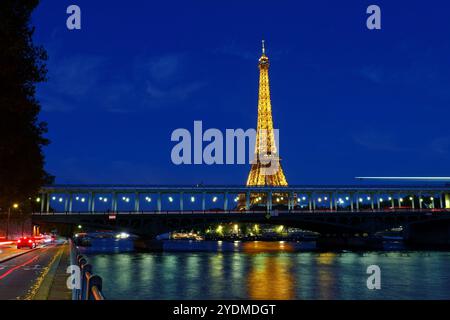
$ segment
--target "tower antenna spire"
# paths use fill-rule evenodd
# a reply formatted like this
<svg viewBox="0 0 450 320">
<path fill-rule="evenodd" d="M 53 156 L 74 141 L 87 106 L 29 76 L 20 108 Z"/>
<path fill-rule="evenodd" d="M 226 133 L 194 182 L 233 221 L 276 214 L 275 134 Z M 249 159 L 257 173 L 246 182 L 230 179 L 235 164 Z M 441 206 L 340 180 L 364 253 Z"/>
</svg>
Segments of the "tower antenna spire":
<svg viewBox="0 0 450 320">
<path fill-rule="evenodd" d="M 265 55 L 265 40 L 262 40 L 262 54 Z"/>
</svg>

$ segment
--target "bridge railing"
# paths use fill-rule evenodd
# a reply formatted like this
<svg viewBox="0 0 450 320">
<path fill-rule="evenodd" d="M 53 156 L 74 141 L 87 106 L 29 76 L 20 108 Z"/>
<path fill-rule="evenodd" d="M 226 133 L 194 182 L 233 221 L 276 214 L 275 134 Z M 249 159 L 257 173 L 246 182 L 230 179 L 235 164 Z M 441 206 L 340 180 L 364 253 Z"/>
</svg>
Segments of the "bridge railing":
<svg viewBox="0 0 450 320">
<path fill-rule="evenodd" d="M 297 210 L 299 209 L 291 210 L 273 210 L 269 211 L 261 210 L 247 210 L 249 211 L 241 210 L 206 210 L 160 211 L 129 211 L 111 212 L 107 211 L 103 212 L 98 211 L 94 212 L 79 211 L 65 212 L 37 212 L 32 214 L 45 216 L 52 215 L 83 215 L 87 214 L 92 215 L 100 215 L 113 217 L 116 215 L 126 214 L 137 215 L 153 215 L 198 214 L 267 214 L 279 212 L 281 213 L 304 214 L 335 213 L 378 213 L 382 212 L 386 213 L 413 212 L 418 212 L 439 213 L 450 212 L 450 209 L 430 209 L 408 208 L 391 208 L 348 210 L 343 209 L 337 210 L 333 209 L 323 209 L 308 210 Z"/>
<path fill-rule="evenodd" d="M 92 265 L 88 263 L 88 259 L 79 253 L 75 246 L 73 246 L 74 249 L 75 261 L 80 269 L 80 289 L 76 290 L 75 294 L 72 296 L 76 300 L 106 300 L 102 292 L 102 278 L 99 276 L 94 274 Z"/>
</svg>

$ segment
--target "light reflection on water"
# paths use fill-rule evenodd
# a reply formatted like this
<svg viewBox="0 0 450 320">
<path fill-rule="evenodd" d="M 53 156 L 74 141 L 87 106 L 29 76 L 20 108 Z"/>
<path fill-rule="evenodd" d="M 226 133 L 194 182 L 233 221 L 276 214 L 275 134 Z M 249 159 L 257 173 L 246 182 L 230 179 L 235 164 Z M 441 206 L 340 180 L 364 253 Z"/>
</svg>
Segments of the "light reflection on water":
<svg viewBox="0 0 450 320">
<path fill-rule="evenodd" d="M 104 292 L 108 299 L 450 299 L 450 252 L 394 252 L 338 253 L 296 252 L 290 249 L 290 243 L 285 243 L 283 248 L 277 251 L 274 243 L 259 242 L 239 244 L 241 250 L 229 252 L 184 252 L 96 254 L 88 256 L 95 272 L 103 277 Z M 382 290 L 377 291 L 368 290 L 366 286 L 367 274 L 367 267 L 374 264 L 379 265 L 381 269 Z"/>
</svg>

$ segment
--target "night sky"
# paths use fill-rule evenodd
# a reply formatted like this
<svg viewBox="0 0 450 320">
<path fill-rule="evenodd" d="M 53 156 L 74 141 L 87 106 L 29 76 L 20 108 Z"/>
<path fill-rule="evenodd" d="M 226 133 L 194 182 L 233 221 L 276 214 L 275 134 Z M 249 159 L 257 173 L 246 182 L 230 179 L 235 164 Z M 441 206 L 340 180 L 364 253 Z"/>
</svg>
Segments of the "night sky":
<svg viewBox="0 0 450 320">
<path fill-rule="evenodd" d="M 45 148 L 48 171 L 56 176 L 56 183 L 177 184 L 245 184 L 250 165 L 218 166 L 174 166 L 171 161 L 171 132 L 177 128 L 193 129 L 193 120 L 203 120 L 203 127 L 221 129 L 254 128 L 256 124 L 259 71 L 257 65 L 261 50 L 261 39 L 265 39 L 271 64 L 270 73 L 274 125 L 280 129 L 280 152 L 285 173 L 290 185 L 354 183 L 354 176 L 450 176 L 450 4 L 446 1 L 264 1 L 238 0 L 220 1 L 204 0 L 158 1 L 42 0 L 32 19 L 36 27 L 35 42 L 44 46 L 49 54 L 47 83 L 39 85 L 38 96 L 43 108 L 40 118 L 48 122 L 51 145 Z M 66 8 L 72 4 L 80 5 L 82 12 L 82 31 L 69 31 L 66 27 Z M 380 5 L 382 12 L 382 30 L 369 31 L 366 27 L 366 8 L 371 4 Z"/>
</svg>

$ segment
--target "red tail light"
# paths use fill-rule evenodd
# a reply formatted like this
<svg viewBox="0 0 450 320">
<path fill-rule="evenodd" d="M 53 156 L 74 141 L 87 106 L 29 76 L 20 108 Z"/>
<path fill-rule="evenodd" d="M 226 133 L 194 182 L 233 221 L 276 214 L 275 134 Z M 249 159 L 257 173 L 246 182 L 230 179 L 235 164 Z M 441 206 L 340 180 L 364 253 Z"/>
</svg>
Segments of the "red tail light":
<svg viewBox="0 0 450 320">
<path fill-rule="evenodd" d="M 27 241 L 30 243 L 32 243 L 32 240 Z"/>
<path fill-rule="evenodd" d="M 21 240 L 20 239 L 16 242 L 21 243 Z"/>
</svg>

